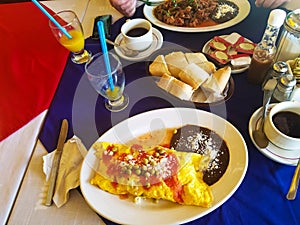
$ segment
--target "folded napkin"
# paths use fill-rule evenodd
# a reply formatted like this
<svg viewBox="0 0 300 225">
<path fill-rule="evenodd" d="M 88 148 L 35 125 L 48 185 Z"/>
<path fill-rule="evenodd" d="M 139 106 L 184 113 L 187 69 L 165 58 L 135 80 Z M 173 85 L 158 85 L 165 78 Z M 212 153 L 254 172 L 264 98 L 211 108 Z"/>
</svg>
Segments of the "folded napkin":
<svg viewBox="0 0 300 225">
<path fill-rule="evenodd" d="M 78 137 L 74 136 L 66 142 L 64 146 L 61 158 L 58 175 L 57 177 L 55 190 L 54 192 L 53 201 L 57 207 L 63 206 L 68 200 L 70 190 L 75 188 L 79 186 L 80 182 L 80 171 L 83 160 L 87 152 L 86 148 Z M 43 170 L 46 176 L 46 180 L 48 181 L 50 174 L 53 160 L 56 150 L 44 156 L 43 157 Z"/>
</svg>

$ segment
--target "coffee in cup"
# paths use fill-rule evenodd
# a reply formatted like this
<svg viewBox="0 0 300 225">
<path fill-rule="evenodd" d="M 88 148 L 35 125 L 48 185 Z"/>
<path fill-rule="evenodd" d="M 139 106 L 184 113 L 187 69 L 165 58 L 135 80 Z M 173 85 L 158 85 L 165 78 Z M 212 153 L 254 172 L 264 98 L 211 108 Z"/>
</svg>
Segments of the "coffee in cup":
<svg viewBox="0 0 300 225">
<path fill-rule="evenodd" d="M 148 20 L 144 19 L 139 18 L 135 19 L 130 19 L 125 22 L 122 26 L 121 28 L 121 32 L 125 44 L 128 49 L 142 51 L 150 47 L 153 41 L 152 30 L 152 26 L 151 24 Z"/>
</svg>

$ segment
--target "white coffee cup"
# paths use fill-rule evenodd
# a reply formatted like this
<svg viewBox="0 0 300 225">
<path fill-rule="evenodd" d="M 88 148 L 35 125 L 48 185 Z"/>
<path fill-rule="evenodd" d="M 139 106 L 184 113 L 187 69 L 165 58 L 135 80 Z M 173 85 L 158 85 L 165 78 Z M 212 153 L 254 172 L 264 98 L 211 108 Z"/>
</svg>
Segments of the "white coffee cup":
<svg viewBox="0 0 300 225">
<path fill-rule="evenodd" d="M 280 131 L 276 126 L 273 119 L 275 114 L 279 113 L 280 112 L 292 112 L 297 114 L 300 115 L 300 102 L 285 101 L 276 104 L 271 108 L 269 113 L 266 118 L 264 125 L 264 131 L 268 139 L 275 145 L 287 151 L 298 151 L 300 155 L 300 138 L 296 137 L 289 136 L 286 134 Z M 282 123 L 284 123 L 285 121 L 285 124 L 281 125 L 282 128 L 287 128 L 289 125 L 286 124 L 286 120 L 281 119 Z"/>
<path fill-rule="evenodd" d="M 125 22 L 122 26 L 121 28 L 121 32 L 125 44 L 128 49 L 142 51 L 148 48 L 149 48 L 153 41 L 152 30 L 152 26 L 151 24 L 148 20 L 144 19 L 138 18 L 136 19 L 130 19 Z"/>
</svg>

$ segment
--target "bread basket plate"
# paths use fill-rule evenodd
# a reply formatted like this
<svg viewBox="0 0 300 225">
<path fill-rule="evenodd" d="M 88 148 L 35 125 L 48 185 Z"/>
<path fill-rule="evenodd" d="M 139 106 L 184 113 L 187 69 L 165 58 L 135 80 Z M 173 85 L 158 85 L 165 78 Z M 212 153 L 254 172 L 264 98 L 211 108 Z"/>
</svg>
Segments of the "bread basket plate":
<svg viewBox="0 0 300 225">
<path fill-rule="evenodd" d="M 160 77 L 151 75 L 149 68 L 150 65 L 155 59 L 158 55 L 164 55 L 164 56 L 170 53 L 180 51 L 184 53 L 198 52 L 200 51 L 193 51 L 182 46 L 171 43 L 170 45 L 166 44 L 160 49 L 152 53 L 151 55 L 146 62 L 146 72 L 148 76 L 152 77 L 152 79 L 158 87 L 157 82 L 159 81 Z M 192 100 L 186 101 L 188 100 L 181 100 L 183 101 L 192 103 L 197 107 L 209 107 L 215 105 L 222 104 L 231 98 L 234 92 L 234 81 L 232 77 L 230 75 L 230 78 L 222 94 L 222 97 L 217 99 L 214 101 L 196 101 Z M 159 87 L 159 89 L 163 90 L 166 94 L 175 97 L 173 98 L 178 98 L 170 93 Z"/>
<path fill-rule="evenodd" d="M 151 225 L 156 224 L 164 225 L 169 224 L 180 224 L 188 222 L 204 216 L 218 208 L 232 196 L 239 187 L 246 173 L 248 165 L 248 156 L 246 144 L 242 136 L 236 128 L 230 123 L 224 119 L 212 113 L 202 110 L 187 108 L 163 108 L 139 114 L 121 122 L 102 135 L 96 142 L 108 141 L 114 143 L 127 143 L 134 138 L 158 129 L 163 129 L 179 127 L 189 124 L 206 127 L 213 130 L 223 138 L 229 148 L 230 154 L 230 161 L 226 171 L 220 180 L 211 186 L 214 197 L 213 205 L 209 208 L 193 206 L 186 206 L 166 201 L 161 200 L 157 203 L 146 199 L 137 204 L 130 199 L 120 199 L 119 196 L 111 194 L 100 189 L 89 182 L 94 173 L 93 167 L 99 162 L 94 155 L 95 149 L 90 148 L 83 162 L 80 175 L 80 185 L 83 196 L 92 209 L 93 209 L 102 216 L 116 223 L 121 224 Z"/>
<path fill-rule="evenodd" d="M 234 3 L 239 7 L 239 11 L 236 17 L 226 22 L 219 24 L 211 26 L 197 27 L 181 27 L 167 24 L 159 20 L 154 16 L 153 11 L 154 7 L 145 5 L 143 9 L 143 12 L 145 16 L 151 23 L 155 24 L 155 25 L 168 30 L 179 32 L 206 32 L 219 30 L 227 28 L 235 25 L 239 23 L 245 19 L 248 15 L 250 11 L 251 7 L 249 1 L 245 0 L 229 0 Z"/>
</svg>

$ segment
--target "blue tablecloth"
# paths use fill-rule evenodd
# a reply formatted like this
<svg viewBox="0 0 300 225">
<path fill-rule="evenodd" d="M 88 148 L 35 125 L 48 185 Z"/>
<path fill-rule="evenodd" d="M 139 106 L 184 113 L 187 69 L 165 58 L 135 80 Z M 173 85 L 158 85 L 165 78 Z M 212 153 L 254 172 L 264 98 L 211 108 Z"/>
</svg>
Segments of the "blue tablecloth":
<svg viewBox="0 0 300 225">
<path fill-rule="evenodd" d="M 294 170 L 294 167 L 277 163 L 266 157 L 255 148 L 248 133 L 248 122 L 254 111 L 262 105 L 262 92 L 260 86 L 249 84 L 244 73 L 232 75 L 235 85 L 233 97 L 227 101 L 225 105 L 219 105 L 201 108 L 221 116 L 233 124 L 242 134 L 247 144 L 249 157 L 249 166 L 244 180 L 232 197 L 217 209 L 205 216 L 187 224 L 229 224 L 279 224 L 300 224 L 300 193 L 294 201 L 287 201 L 285 197 L 288 190 Z M 70 127 L 68 135 L 69 138 L 75 134 L 82 139 L 87 148 L 102 134 L 117 123 L 133 115 L 153 109 L 178 106 L 185 107 L 196 107 L 189 103 L 183 102 L 166 94 L 154 85 L 147 77 L 145 62 L 130 63 L 122 60 L 125 66 L 126 80 L 126 91 L 130 98 L 130 106 L 124 111 L 112 114 L 103 106 L 103 98 L 97 95 L 88 82 L 84 75 L 84 66 L 76 65 L 69 60 L 47 116 L 39 137 L 46 148 L 50 151 L 55 150 L 61 121 L 65 118 L 69 119 Z M 233 32 L 239 33 L 255 42 L 259 41 L 265 28 L 269 10 L 256 8 L 252 2 L 252 8 L 250 14 L 244 21 L 232 27 L 214 32 L 200 33 L 179 33 L 158 28 L 163 35 L 165 41 L 179 44 L 187 48 L 200 51 L 205 43 L 215 35 L 229 34 Z M 95 53 L 100 51 L 100 46 L 97 40 L 87 39 L 85 47 Z M 121 25 L 125 22 L 125 17 L 115 23 L 112 27 L 112 40 L 119 34 Z M 141 6 L 133 17 L 143 17 Z M 115 224 L 109 221 L 104 220 L 108 224 Z"/>
</svg>

